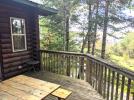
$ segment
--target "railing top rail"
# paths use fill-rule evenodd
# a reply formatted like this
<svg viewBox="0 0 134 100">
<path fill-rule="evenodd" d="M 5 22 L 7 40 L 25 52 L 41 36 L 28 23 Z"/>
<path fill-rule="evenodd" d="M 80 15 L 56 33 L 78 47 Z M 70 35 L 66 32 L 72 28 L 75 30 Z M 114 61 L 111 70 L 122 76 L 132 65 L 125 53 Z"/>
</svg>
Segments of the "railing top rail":
<svg viewBox="0 0 134 100">
<path fill-rule="evenodd" d="M 96 57 L 89 54 L 86 54 L 86 56 L 100 63 L 106 67 L 113 70 L 113 71 L 118 72 L 118 73 L 128 77 L 129 78 L 134 80 L 134 72 L 126 68 L 124 68 L 120 66 L 110 62 L 107 60 Z"/>
<path fill-rule="evenodd" d="M 102 64 L 100 65 L 102 65 L 112 70 L 113 71 L 114 71 L 127 77 L 133 80 L 134 80 L 134 72 L 126 68 L 124 68 L 115 64 L 108 61 L 104 59 L 98 58 L 89 54 L 79 53 L 70 52 L 60 51 L 56 51 L 44 50 L 40 50 L 41 52 L 52 53 L 62 54 L 73 55 L 80 56 L 84 56 L 88 58 L 98 62 Z"/>
<path fill-rule="evenodd" d="M 57 51 L 45 50 L 40 50 L 41 52 L 52 53 L 57 53 L 58 55 L 58 53 L 62 54 L 66 54 L 75 55 L 85 56 L 85 54 L 81 53 L 70 52 L 62 51 Z"/>
</svg>

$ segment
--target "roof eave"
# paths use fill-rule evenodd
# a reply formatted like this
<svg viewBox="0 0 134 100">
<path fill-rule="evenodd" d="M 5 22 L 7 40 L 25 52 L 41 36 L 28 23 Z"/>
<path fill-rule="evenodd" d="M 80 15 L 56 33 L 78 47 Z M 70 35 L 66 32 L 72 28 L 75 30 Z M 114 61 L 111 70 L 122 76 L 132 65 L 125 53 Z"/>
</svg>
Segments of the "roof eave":
<svg viewBox="0 0 134 100">
<path fill-rule="evenodd" d="M 12 0 L 15 2 L 23 4 L 34 8 L 37 10 L 39 15 L 48 16 L 49 15 L 53 15 L 58 13 L 58 10 L 52 8 L 44 7 L 43 6 L 43 5 L 38 4 L 31 1 L 25 0 Z"/>
<path fill-rule="evenodd" d="M 52 8 L 44 7 L 38 7 L 39 14 L 44 16 L 53 15 L 58 13 L 58 10 Z"/>
</svg>

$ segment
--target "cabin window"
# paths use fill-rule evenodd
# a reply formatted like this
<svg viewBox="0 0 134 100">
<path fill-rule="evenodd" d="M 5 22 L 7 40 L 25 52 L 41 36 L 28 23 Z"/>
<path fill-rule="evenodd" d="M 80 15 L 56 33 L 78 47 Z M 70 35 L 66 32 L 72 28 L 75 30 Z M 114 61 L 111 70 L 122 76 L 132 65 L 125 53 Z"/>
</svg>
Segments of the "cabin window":
<svg viewBox="0 0 134 100">
<path fill-rule="evenodd" d="M 20 18 L 15 18 L 11 17 L 10 19 L 11 29 L 12 45 L 13 52 L 15 52 L 27 50 L 26 41 L 26 33 L 25 24 L 25 20 Z"/>
</svg>

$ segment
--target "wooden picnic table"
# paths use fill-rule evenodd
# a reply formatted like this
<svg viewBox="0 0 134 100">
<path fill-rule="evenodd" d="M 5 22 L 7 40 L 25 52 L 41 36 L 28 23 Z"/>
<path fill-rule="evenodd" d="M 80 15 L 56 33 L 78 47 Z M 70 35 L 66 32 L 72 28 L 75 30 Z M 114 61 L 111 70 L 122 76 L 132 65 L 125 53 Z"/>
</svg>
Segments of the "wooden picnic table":
<svg viewBox="0 0 134 100">
<path fill-rule="evenodd" d="M 41 100 L 48 96 L 50 94 L 54 91 L 60 87 L 61 86 L 53 83 L 52 83 L 44 81 L 30 77 L 22 75 L 21 75 L 14 77 L 4 81 L 0 83 L 0 100 Z"/>
</svg>

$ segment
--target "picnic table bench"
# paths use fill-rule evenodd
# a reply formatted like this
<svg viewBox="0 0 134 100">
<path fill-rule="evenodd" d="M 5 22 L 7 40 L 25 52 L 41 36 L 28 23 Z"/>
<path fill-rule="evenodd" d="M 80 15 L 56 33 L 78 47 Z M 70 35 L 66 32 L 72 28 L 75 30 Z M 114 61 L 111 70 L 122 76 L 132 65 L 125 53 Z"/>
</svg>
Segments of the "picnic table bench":
<svg viewBox="0 0 134 100">
<path fill-rule="evenodd" d="M 68 90 L 61 88 L 59 88 L 53 92 L 52 91 L 52 95 L 58 98 L 58 100 L 65 100 L 66 99 L 70 96 L 72 92 Z"/>
</svg>

